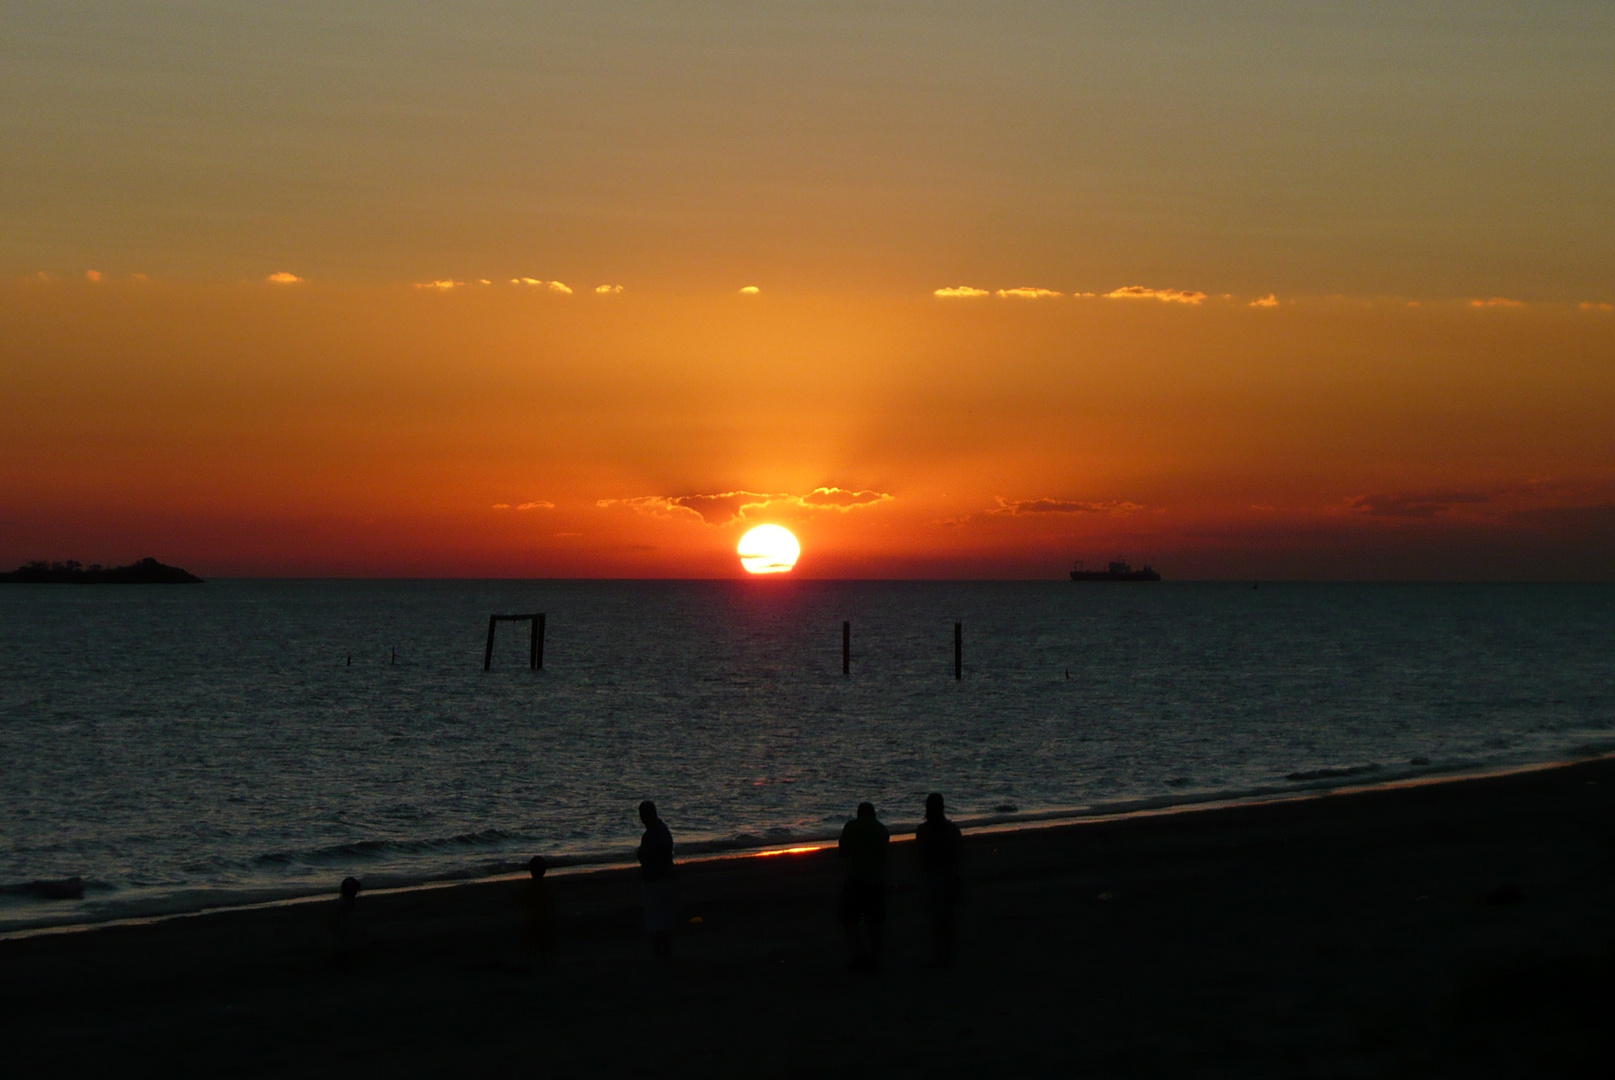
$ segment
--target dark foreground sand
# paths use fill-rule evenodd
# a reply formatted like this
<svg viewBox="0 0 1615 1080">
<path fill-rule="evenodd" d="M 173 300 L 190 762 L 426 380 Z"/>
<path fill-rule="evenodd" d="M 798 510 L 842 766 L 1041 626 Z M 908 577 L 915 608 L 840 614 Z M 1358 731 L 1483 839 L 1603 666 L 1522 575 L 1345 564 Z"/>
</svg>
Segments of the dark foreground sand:
<svg viewBox="0 0 1615 1080">
<path fill-rule="evenodd" d="M 348 964 L 332 960 L 325 904 L 212 915 L 147 926 L 0 942 L 0 1070 L 6 1075 L 425 1075 L 503 1072 L 513 1075 L 1270 1076 L 1609 1076 L 1615 998 L 1615 763 L 1599 761 L 1532 773 L 1263 805 L 970 837 L 961 955 L 951 971 L 928 970 L 911 846 L 895 847 L 890 955 L 877 976 L 847 971 L 831 911 L 840 876 L 833 853 L 688 865 L 681 880 L 684 914 L 703 919 L 680 932 L 673 963 L 658 968 L 639 933 L 636 880 L 617 871 L 555 880 L 563 936 L 553 965 L 528 972 L 516 967 L 518 882 L 361 898 L 373 942 Z"/>
</svg>

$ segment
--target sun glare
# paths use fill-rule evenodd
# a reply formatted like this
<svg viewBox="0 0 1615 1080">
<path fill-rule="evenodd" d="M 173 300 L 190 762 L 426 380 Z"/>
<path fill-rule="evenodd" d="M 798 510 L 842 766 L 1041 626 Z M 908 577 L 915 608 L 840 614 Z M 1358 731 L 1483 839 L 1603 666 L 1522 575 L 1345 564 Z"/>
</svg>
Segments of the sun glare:
<svg viewBox="0 0 1615 1080">
<path fill-rule="evenodd" d="M 791 571 L 800 556 L 800 545 L 792 533 L 779 525 L 761 525 L 750 530 L 741 538 L 737 551 L 745 570 L 753 574 L 765 574 L 784 573 Z"/>
</svg>

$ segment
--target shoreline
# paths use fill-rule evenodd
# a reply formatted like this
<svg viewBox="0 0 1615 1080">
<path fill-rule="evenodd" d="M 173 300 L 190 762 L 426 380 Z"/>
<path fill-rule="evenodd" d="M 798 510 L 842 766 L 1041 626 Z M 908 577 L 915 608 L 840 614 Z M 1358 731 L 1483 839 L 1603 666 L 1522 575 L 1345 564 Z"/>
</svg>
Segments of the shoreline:
<svg viewBox="0 0 1615 1080">
<path fill-rule="evenodd" d="M 895 845 L 887 862 L 887 944 L 879 973 L 850 970 L 834 909 L 844 870 L 832 850 L 735 854 L 681 863 L 673 959 L 653 961 L 643 931 L 639 874 L 622 869 L 572 873 L 550 882 L 555 934 L 551 953 L 524 952 L 525 882 L 500 880 L 360 894 L 356 939 L 337 927 L 335 898 L 0 942 L 0 1058 L 16 1069 L 191 1076 L 228 1067 L 243 1076 L 423 1074 L 543 1067 L 547 1075 L 820 1076 L 835 1071 L 901 1076 L 1057 1075 L 1227 1077 L 1596 1075 L 1612 1044 L 1606 1025 L 1615 985 L 1615 758 L 1473 776 L 1364 786 L 1196 811 L 1142 808 L 1125 817 L 975 830 L 964 837 L 965 888 L 954 964 L 931 967 L 927 902 L 912 844 Z"/>
<path fill-rule="evenodd" d="M 1302 802 L 1333 796 L 1396 790 L 1526 774 L 1615 759 L 1615 750 L 1533 762 L 1485 766 L 1416 766 L 1417 771 L 1377 766 L 1324 770 L 1334 774 L 1288 787 L 1262 787 L 1236 793 L 1209 792 L 1128 800 L 1094 806 L 955 819 L 966 835 L 1010 834 L 1071 826 L 1092 826 L 1138 819 Z M 331 900 L 341 879 L 333 874 L 331 886 L 313 891 L 301 887 L 242 889 L 240 901 L 182 904 L 165 897 L 127 902 L 134 912 L 109 912 L 103 917 L 83 917 L 83 913 L 30 920 L 0 918 L 0 942 L 156 924 L 215 915 L 278 909 Z M 751 847 L 726 841 L 697 841 L 688 846 L 700 849 L 679 858 L 680 867 L 814 852 L 835 846 L 837 833 L 830 832 Z M 524 869 L 500 873 L 447 876 L 364 888 L 366 897 L 431 892 L 451 888 L 505 883 L 527 879 Z M 547 875 L 551 879 L 631 870 L 637 865 L 628 854 L 553 860 Z M 892 839 L 898 843 L 909 841 L 916 822 L 891 821 Z M 1383 771 L 1386 778 L 1363 784 L 1362 776 Z"/>
</svg>

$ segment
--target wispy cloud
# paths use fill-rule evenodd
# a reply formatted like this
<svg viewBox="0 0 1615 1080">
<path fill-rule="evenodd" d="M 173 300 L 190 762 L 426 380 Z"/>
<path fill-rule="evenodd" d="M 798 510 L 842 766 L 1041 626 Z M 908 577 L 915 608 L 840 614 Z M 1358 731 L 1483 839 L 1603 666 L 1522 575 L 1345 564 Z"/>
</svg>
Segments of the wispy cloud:
<svg viewBox="0 0 1615 1080">
<path fill-rule="evenodd" d="M 1446 513 L 1456 506 L 1489 503 L 1493 498 L 1486 493 L 1473 491 L 1428 491 L 1424 492 L 1403 492 L 1361 496 L 1350 500 L 1349 507 L 1354 511 L 1367 516 L 1406 519 L 1428 519 Z"/>
<path fill-rule="evenodd" d="M 598 295 L 614 295 L 621 294 L 625 288 L 621 285 L 600 285 L 595 287 L 594 292 Z"/>
<path fill-rule="evenodd" d="M 510 283 L 514 285 L 544 288 L 549 291 L 565 295 L 572 295 L 573 291 L 569 286 L 559 281 L 540 279 L 529 277 L 510 278 Z"/>
<path fill-rule="evenodd" d="M 301 283 L 303 279 L 292 273 L 284 271 L 279 271 L 268 275 L 266 281 L 276 284 L 294 284 Z"/>
<path fill-rule="evenodd" d="M 997 290 L 997 296 L 1001 298 L 1028 299 L 1056 298 L 1061 296 L 1061 292 L 1035 287 L 1022 286 L 1017 288 Z"/>
<path fill-rule="evenodd" d="M 1579 308 L 1583 310 L 1607 312 L 1611 311 L 1615 311 L 1615 304 L 1587 301 L 1579 304 Z"/>
<path fill-rule="evenodd" d="M 597 506 L 604 508 L 620 506 L 654 516 L 672 516 L 680 514 L 693 514 L 707 524 L 725 524 L 743 515 L 746 510 L 767 505 L 770 501 L 788 498 L 785 494 L 773 494 L 744 491 L 732 491 L 723 493 L 668 496 L 659 495 L 597 500 Z"/>
<path fill-rule="evenodd" d="M 86 280 L 93 283 L 102 281 L 103 276 L 100 271 L 91 269 L 86 271 L 85 276 Z"/>
<path fill-rule="evenodd" d="M 445 292 L 463 286 L 464 282 L 447 279 L 443 279 L 414 284 L 414 289 L 433 290 Z"/>
<path fill-rule="evenodd" d="M 1275 294 L 1270 293 L 1267 296 L 1251 301 L 1248 306 L 1255 308 L 1271 308 L 1279 306 L 1279 301 Z"/>
<path fill-rule="evenodd" d="M 1141 286 L 1126 286 L 1104 294 L 1107 299 L 1131 300 L 1138 299 L 1195 305 L 1202 303 L 1208 296 L 1203 292 L 1174 289 L 1158 289 Z"/>
<path fill-rule="evenodd" d="M 1487 298 L 1478 298 L 1469 300 L 1469 306 L 1475 308 L 1522 308 L 1527 305 L 1522 301 L 1499 296 Z"/>
<path fill-rule="evenodd" d="M 538 509 L 542 509 L 546 510 L 555 508 L 555 503 L 545 500 L 536 500 L 519 504 L 514 507 L 518 511 L 526 511 Z"/>
<path fill-rule="evenodd" d="M 1007 499 L 1001 496 L 996 496 L 997 507 L 988 511 L 988 514 L 1018 516 L 1042 514 L 1092 514 L 1125 515 L 1140 511 L 1144 506 L 1128 501 L 1080 501 L 1049 498 L 1019 499 Z"/>
<path fill-rule="evenodd" d="M 661 517 L 692 515 L 708 525 L 722 525 L 766 511 L 783 507 L 815 511 L 830 510 L 844 513 L 893 501 L 895 497 L 883 492 L 825 486 L 814 489 L 805 495 L 735 491 L 716 493 L 696 493 L 674 496 L 657 495 L 598 500 L 596 505 L 602 508 L 623 507 L 640 513 Z"/>
<path fill-rule="evenodd" d="M 800 504 L 806 507 L 830 509 L 846 512 L 854 509 L 871 506 L 894 500 L 894 496 L 887 493 L 870 490 L 852 490 L 829 486 L 817 488 L 800 498 Z"/>
<path fill-rule="evenodd" d="M 491 509 L 498 511 L 507 511 L 511 509 L 511 505 L 507 503 L 495 503 L 497 504 L 492 504 Z"/>
<path fill-rule="evenodd" d="M 739 288 L 739 293 L 744 296 L 756 296 L 760 294 L 760 287 L 753 285 L 749 285 Z"/>
<path fill-rule="evenodd" d="M 941 298 L 974 298 L 990 296 L 989 290 L 979 289 L 965 285 L 935 289 L 934 296 Z"/>
</svg>

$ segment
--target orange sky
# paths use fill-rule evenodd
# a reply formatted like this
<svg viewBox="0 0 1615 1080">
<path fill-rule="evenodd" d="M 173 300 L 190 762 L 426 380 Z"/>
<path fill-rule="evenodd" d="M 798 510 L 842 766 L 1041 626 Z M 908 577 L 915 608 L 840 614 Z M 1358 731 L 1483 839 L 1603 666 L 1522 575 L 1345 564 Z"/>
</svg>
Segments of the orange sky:
<svg viewBox="0 0 1615 1080">
<path fill-rule="evenodd" d="M 1252 307 L 1252 299 L 859 297 L 561 293 L 505 283 L 448 290 L 266 283 L 208 286 L 101 280 L 11 283 L 0 290 L 0 334 L 31 362 L 12 367 L 0 413 L 5 561 L 54 556 L 111 561 L 153 553 L 216 574 L 326 574 L 724 576 L 737 572 L 732 546 L 749 523 L 781 522 L 803 540 L 799 574 L 814 576 L 1057 576 L 1069 560 L 1126 554 L 1184 576 L 1558 576 L 1608 572 L 1615 511 L 1615 312 L 1576 306 L 1301 298 Z"/>
<path fill-rule="evenodd" d="M 1138 3 L 530 5 L 495 2 L 90 3 L 24 0 L 0 38 L 0 249 L 0 565 L 47 557 L 115 563 L 150 555 L 212 575 L 735 576 L 739 533 L 763 520 L 788 525 L 804 545 L 798 576 L 1058 577 L 1072 559 L 1149 561 L 1171 578 L 1615 578 L 1615 83 L 1615 13 L 1578 2 L 1360 5 Z"/>
</svg>

